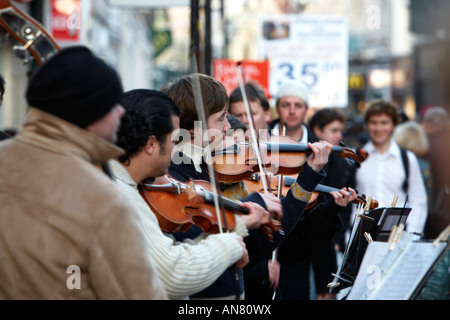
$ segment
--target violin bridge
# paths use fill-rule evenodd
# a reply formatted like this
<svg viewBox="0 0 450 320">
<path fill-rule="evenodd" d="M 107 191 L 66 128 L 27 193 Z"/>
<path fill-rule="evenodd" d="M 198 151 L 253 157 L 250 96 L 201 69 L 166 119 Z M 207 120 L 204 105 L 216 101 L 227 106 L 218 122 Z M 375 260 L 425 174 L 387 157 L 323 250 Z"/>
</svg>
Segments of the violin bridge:
<svg viewBox="0 0 450 320">
<path fill-rule="evenodd" d="M 188 183 L 187 182 L 185 191 L 187 195 L 189 200 L 191 201 L 197 194 L 195 189 L 195 185 L 192 181 Z"/>
</svg>

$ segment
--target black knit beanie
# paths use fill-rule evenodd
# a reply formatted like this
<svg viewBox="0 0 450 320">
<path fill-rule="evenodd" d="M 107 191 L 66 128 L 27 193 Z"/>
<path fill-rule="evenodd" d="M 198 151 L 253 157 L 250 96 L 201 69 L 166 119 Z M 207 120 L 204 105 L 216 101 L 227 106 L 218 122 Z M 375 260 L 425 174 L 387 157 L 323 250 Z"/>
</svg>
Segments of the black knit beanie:
<svg viewBox="0 0 450 320">
<path fill-rule="evenodd" d="M 30 80 L 26 93 L 26 98 L 29 105 L 38 108 L 83 128 L 97 121 L 105 115 L 120 101 L 123 91 L 121 81 L 116 71 L 95 55 L 87 48 L 83 46 L 74 46 L 63 49 L 44 64 Z"/>
</svg>

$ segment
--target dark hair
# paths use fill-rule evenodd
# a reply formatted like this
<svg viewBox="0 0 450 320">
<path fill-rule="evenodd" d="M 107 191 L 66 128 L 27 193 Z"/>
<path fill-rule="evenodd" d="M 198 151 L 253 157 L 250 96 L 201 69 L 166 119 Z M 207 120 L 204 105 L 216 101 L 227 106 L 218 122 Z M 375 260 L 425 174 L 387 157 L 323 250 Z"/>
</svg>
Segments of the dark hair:
<svg viewBox="0 0 450 320">
<path fill-rule="evenodd" d="M 257 83 L 253 82 L 248 82 L 244 87 L 246 91 L 247 98 L 252 102 L 259 102 L 265 112 L 270 109 L 270 105 L 268 101 L 264 91 Z M 228 109 L 230 109 L 231 104 L 237 102 L 243 101 L 243 96 L 240 87 L 236 87 L 231 93 L 229 99 L 229 105 Z"/>
<path fill-rule="evenodd" d="M 220 82 L 209 76 L 204 74 L 190 74 L 178 78 L 164 86 L 161 91 L 165 93 L 175 102 L 179 109 L 180 113 L 180 128 L 189 130 L 194 128 L 194 122 L 198 120 L 195 97 L 194 96 L 194 88 L 193 84 L 198 81 L 199 83 L 206 118 L 213 114 L 223 110 L 227 106 L 228 100 L 228 96 L 225 88 Z"/>
<path fill-rule="evenodd" d="M 0 75 L 0 92 L 3 98 L 5 91 L 5 81 L 1 74 Z"/>
<path fill-rule="evenodd" d="M 166 95 L 156 90 L 140 89 L 136 89 L 124 93 L 120 102 L 126 111 L 121 120 L 121 125 L 119 130 L 116 144 L 125 150 L 125 154 L 118 158 L 121 163 L 129 163 L 130 157 L 138 153 L 147 143 L 149 136 L 154 135 L 162 146 L 166 138 L 174 129 L 171 117 L 174 115 L 179 116 L 179 111 L 173 100 Z"/>
<path fill-rule="evenodd" d="M 344 123 L 345 119 L 345 117 L 342 113 L 337 110 L 328 108 L 324 108 L 315 112 L 313 116 L 310 119 L 308 123 L 310 129 L 317 127 L 321 130 L 330 123 L 336 120 L 340 121 L 340 122 Z"/>
<path fill-rule="evenodd" d="M 386 114 L 392 119 L 394 126 L 397 126 L 401 121 L 399 110 L 398 106 L 394 102 L 387 101 L 380 99 L 376 99 L 369 102 L 364 115 L 364 118 L 366 125 L 369 121 L 371 116 L 375 115 Z"/>
</svg>

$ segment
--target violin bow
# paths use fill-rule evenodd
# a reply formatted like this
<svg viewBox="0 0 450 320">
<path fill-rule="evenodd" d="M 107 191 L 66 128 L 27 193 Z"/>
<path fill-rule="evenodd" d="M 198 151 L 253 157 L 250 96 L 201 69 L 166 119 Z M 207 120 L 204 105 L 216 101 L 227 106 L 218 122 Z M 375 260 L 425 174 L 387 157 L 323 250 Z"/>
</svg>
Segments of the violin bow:
<svg viewBox="0 0 450 320">
<path fill-rule="evenodd" d="M 281 198 L 283 185 L 282 180 L 283 182 L 283 175 L 279 175 L 278 180 L 278 186 L 277 197 L 280 198 Z M 286 123 L 283 123 L 282 137 L 286 135 L 286 127 L 287 127 Z"/>
<path fill-rule="evenodd" d="M 257 156 L 257 159 L 263 185 L 264 192 L 266 195 L 271 192 L 270 187 L 268 183 L 267 175 L 262 164 L 262 159 L 260 151 L 259 143 L 255 127 L 255 123 L 250 107 L 244 82 L 242 63 L 240 62 L 237 66 L 236 71 L 241 92 L 247 117 L 249 120 L 249 125 L 253 142 L 253 148 Z M 272 253 L 272 262 L 275 262 L 277 258 L 277 248 Z M 276 294 L 276 289 L 274 286 L 274 292 L 272 298 L 274 301 Z"/>
<path fill-rule="evenodd" d="M 239 62 L 236 69 L 237 76 L 239 85 L 243 99 L 244 105 L 246 112 L 247 117 L 249 120 L 249 124 L 251 135 L 253 142 L 253 148 L 256 155 L 259 168 L 261 174 L 261 178 L 263 185 L 264 193 L 267 195 L 270 189 L 270 186 L 268 186 L 267 177 L 264 168 L 262 164 L 262 159 L 259 146 L 259 142 L 257 138 L 257 133 L 255 127 L 255 123 L 250 107 L 247 96 L 247 94 L 243 78 L 243 73 L 242 62 Z"/>
<path fill-rule="evenodd" d="M 194 47 L 190 54 L 190 61 L 191 75 L 193 80 L 192 84 L 193 94 L 194 99 L 198 117 L 200 121 L 202 130 L 206 135 L 208 143 L 210 142 L 209 135 L 206 124 L 206 118 L 202 96 L 200 82 L 198 74 L 198 69 L 196 57 L 196 53 L 198 49 Z M 221 198 L 219 194 L 220 190 L 216 176 L 216 173 L 214 169 L 214 164 L 209 161 L 205 161 L 208 167 L 208 171 L 210 172 L 210 178 L 214 196 L 214 202 L 218 223 L 220 233 L 223 233 L 222 228 L 222 219 L 226 229 L 228 233 L 229 231 L 224 211 L 223 208 L 223 204 L 219 202 L 221 202 Z M 201 140 L 199 140 L 203 142 L 203 134 Z M 202 147 L 203 150 L 203 144 Z"/>
</svg>

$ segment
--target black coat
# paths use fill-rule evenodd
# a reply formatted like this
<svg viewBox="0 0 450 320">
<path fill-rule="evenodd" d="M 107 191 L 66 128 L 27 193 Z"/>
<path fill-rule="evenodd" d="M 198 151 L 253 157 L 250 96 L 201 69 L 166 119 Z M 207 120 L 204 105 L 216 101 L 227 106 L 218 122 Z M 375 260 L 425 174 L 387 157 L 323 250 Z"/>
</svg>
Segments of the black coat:
<svg viewBox="0 0 450 320">
<path fill-rule="evenodd" d="M 261 229 L 249 230 L 250 235 L 244 238 L 249 255 L 250 262 L 244 269 L 245 293 L 246 299 L 271 299 L 273 293 L 268 283 L 267 263 L 272 256 L 272 252 L 281 244 L 300 219 L 306 207 L 306 203 L 295 199 L 291 192 L 288 192 L 287 196 L 281 200 L 283 209 L 283 217 L 281 221 L 284 233 L 282 234 L 275 234 L 273 242 L 269 242 L 267 238 L 261 231 Z M 180 154 L 180 159 L 187 159 L 180 164 L 170 163 L 169 172 L 176 180 L 185 181 L 190 178 L 209 181 L 209 176 L 204 169 L 201 174 L 195 170 L 193 164 L 189 163 L 188 158 Z M 224 294 L 224 290 L 229 293 L 231 289 L 226 288 L 231 280 L 233 275 L 235 276 L 235 270 L 227 270 L 211 287 L 195 296 L 204 298 L 210 296 L 222 296 L 235 294 Z M 297 180 L 299 184 L 303 189 L 312 191 L 318 183 L 322 181 L 325 176 L 324 172 L 320 173 L 314 172 L 307 164 Z M 191 228 L 185 235 L 176 235 L 181 237 L 176 240 L 183 240 L 184 237 L 194 238 L 200 234 L 199 228 Z M 249 197 L 240 201 L 253 201 L 265 207 L 264 201 L 258 193 L 254 193 Z M 308 228 L 304 228 L 309 232 L 316 232 Z M 221 291 L 220 295 L 216 295 L 219 290 Z M 308 235 L 314 237 L 312 233 Z M 224 278 L 229 279 L 224 282 Z"/>
<path fill-rule="evenodd" d="M 312 265 L 314 270 L 316 292 L 326 292 L 328 283 L 333 279 L 331 273 L 337 271 L 336 253 L 334 247 L 334 237 L 340 233 L 343 237 L 347 218 L 350 214 L 350 206 L 347 210 L 335 204 L 331 195 L 325 194 L 320 194 L 318 204 L 305 212 L 302 223 L 298 223 L 291 233 L 279 248 L 278 255 L 281 267 L 278 299 L 309 299 L 310 265 Z M 347 184 L 345 171 L 348 165 L 336 154 L 332 153 L 327 164 L 324 169 L 327 175 L 322 182 L 322 184 L 340 189 L 345 186 L 354 186 Z M 308 142 L 314 142 L 319 141 L 308 127 Z M 274 128 L 274 122 L 270 128 Z"/>
</svg>

